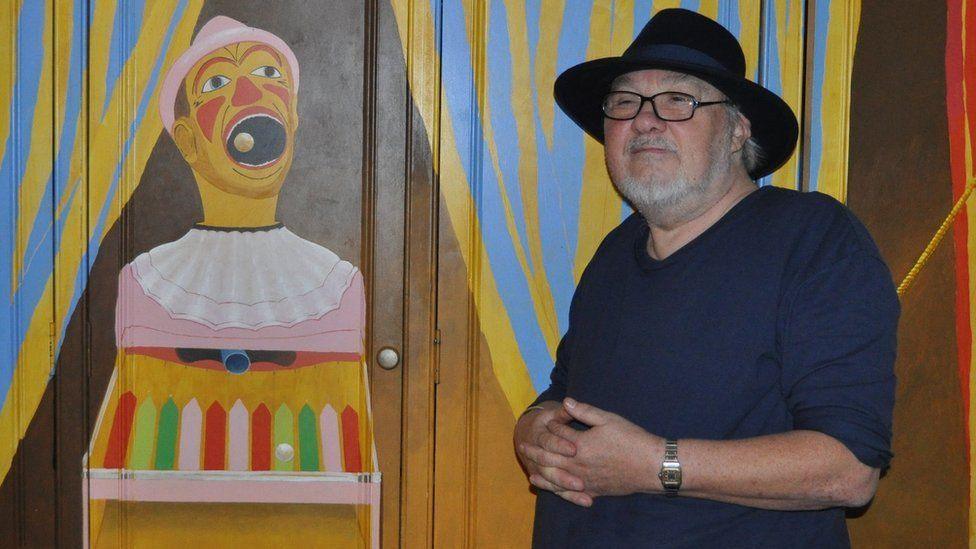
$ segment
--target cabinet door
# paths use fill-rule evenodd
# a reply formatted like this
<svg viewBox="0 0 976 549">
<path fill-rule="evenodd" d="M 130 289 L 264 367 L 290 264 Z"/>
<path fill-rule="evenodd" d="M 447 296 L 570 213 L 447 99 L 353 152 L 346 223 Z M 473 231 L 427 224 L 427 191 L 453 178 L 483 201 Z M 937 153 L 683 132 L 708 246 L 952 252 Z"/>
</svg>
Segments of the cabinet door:
<svg viewBox="0 0 976 549">
<path fill-rule="evenodd" d="M 17 413 L 4 469 L 3 508 L 18 520 L 5 522 L 24 544 L 140 545 L 145 539 L 224 544 L 286 536 L 335 545 L 399 546 L 403 505 L 411 505 L 427 530 L 429 490 L 407 499 L 400 489 L 410 475 L 429 479 L 430 411 L 434 228 L 429 149 L 405 85 L 405 66 L 391 7 L 387 2 L 290 2 L 278 4 L 189 0 L 91 2 L 83 1 L 12 4 L 8 22 L 18 43 L 11 78 L 31 76 L 24 67 L 36 65 L 39 78 L 17 83 L 17 91 L 37 85 L 40 110 L 24 120 L 48 145 L 17 150 L 21 163 L 54 176 L 25 178 L 41 200 L 35 225 L 58 232 L 37 257 L 50 263 L 35 284 L 54 288 L 29 305 L 54 320 L 36 321 L 44 348 L 22 350 L 17 376 Z M 165 76 L 196 43 L 201 45 L 172 87 Z M 406 463 L 400 458 L 404 425 L 417 426 Z"/>
</svg>

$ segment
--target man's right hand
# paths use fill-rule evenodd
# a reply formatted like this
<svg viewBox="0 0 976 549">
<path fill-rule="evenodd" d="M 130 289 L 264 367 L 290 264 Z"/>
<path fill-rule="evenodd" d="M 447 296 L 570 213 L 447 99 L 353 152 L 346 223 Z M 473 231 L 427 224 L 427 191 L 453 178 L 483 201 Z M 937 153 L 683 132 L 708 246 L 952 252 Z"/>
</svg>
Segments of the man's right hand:
<svg viewBox="0 0 976 549">
<path fill-rule="evenodd" d="M 539 454 L 530 450 L 538 448 L 567 457 L 573 457 L 576 453 L 576 446 L 568 440 L 552 433 L 546 426 L 551 422 L 567 424 L 574 419 L 566 413 L 560 401 L 546 401 L 540 404 L 541 409 L 533 409 L 523 414 L 517 421 L 514 432 L 514 442 L 517 455 L 529 476 L 529 481 L 538 488 L 553 492 L 567 500 L 578 505 L 588 506 L 592 504 L 592 498 L 583 492 L 583 484 L 582 480 L 557 467 L 536 462 L 528 454 Z"/>
</svg>

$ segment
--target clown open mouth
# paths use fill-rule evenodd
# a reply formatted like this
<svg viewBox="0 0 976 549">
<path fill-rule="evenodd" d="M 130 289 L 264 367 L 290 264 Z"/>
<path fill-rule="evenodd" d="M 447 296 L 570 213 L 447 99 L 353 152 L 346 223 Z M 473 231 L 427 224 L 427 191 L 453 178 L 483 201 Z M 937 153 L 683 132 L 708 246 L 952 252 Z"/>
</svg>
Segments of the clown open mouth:
<svg viewBox="0 0 976 549">
<path fill-rule="evenodd" d="M 262 112 L 246 114 L 233 124 L 225 139 L 225 146 L 228 154 L 234 162 L 244 167 L 253 169 L 266 167 L 277 161 L 285 151 L 287 137 L 283 123 L 275 117 Z"/>
</svg>

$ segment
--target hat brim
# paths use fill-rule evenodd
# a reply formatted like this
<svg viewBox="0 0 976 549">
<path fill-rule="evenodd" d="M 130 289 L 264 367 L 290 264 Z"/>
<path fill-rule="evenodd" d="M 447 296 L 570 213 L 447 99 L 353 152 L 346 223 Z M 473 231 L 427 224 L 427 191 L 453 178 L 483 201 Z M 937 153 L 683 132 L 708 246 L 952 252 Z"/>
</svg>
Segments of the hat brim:
<svg viewBox="0 0 976 549">
<path fill-rule="evenodd" d="M 799 130 L 797 119 L 791 108 L 778 96 L 765 88 L 746 79 L 736 77 L 706 66 L 664 59 L 625 59 L 620 56 L 593 60 L 569 68 L 558 77 L 554 86 L 554 95 L 557 103 L 567 115 L 587 133 L 600 142 L 604 142 L 602 102 L 614 79 L 629 72 L 648 69 L 662 69 L 691 74 L 713 85 L 730 99 L 750 121 L 752 137 L 763 150 L 763 157 L 749 175 L 756 179 L 772 173 L 789 159 L 797 142 Z"/>
</svg>

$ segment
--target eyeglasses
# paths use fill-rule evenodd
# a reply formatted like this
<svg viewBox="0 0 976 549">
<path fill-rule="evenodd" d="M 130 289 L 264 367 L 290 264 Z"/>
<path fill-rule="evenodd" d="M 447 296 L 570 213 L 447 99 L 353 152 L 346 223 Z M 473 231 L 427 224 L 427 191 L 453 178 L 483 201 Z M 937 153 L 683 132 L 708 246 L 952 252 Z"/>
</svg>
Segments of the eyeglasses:
<svg viewBox="0 0 976 549">
<path fill-rule="evenodd" d="M 694 97 L 688 94 L 670 91 L 658 93 L 649 97 L 632 92 L 624 91 L 615 91 L 607 94 L 603 101 L 602 107 L 605 117 L 616 120 L 627 120 L 634 119 L 642 108 L 645 102 L 650 102 L 655 115 L 663 121 L 684 121 L 692 118 L 697 108 L 718 104 L 728 103 L 728 100 L 716 101 L 699 101 Z"/>
</svg>

